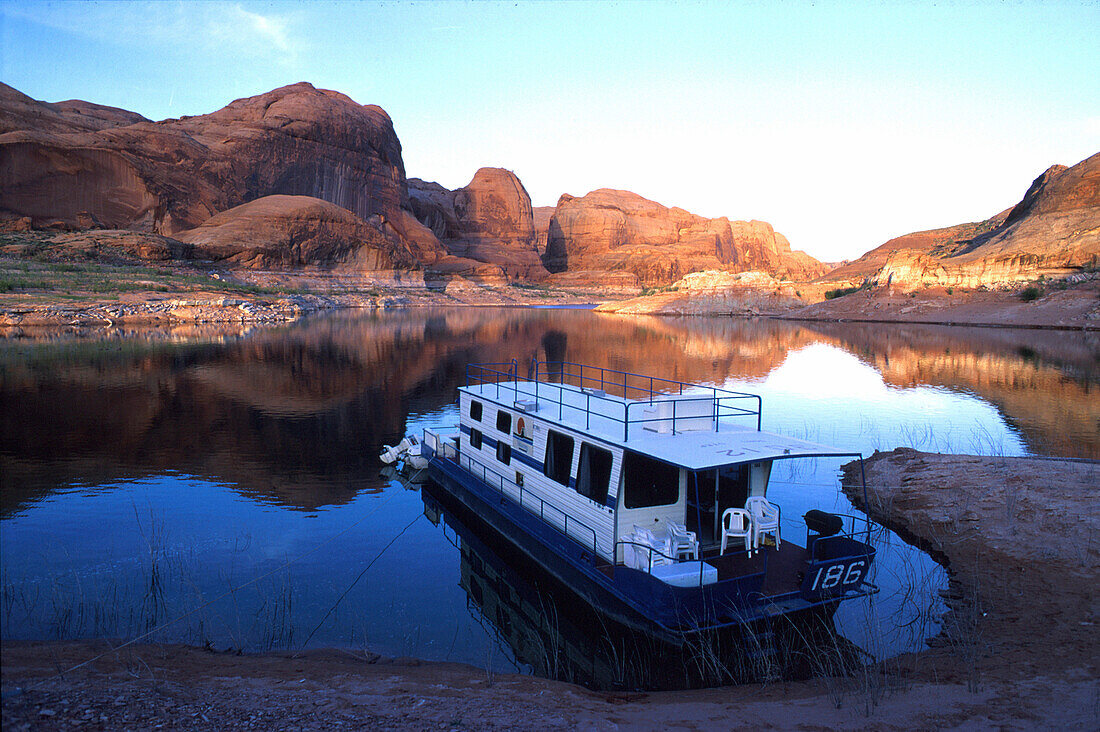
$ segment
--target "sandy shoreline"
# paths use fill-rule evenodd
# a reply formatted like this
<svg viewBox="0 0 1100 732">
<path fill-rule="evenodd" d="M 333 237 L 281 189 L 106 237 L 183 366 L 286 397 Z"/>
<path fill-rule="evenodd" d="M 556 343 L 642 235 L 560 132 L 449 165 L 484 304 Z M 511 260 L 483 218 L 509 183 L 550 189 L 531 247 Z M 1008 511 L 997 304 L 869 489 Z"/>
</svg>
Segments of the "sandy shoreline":
<svg viewBox="0 0 1100 732">
<path fill-rule="evenodd" d="M 1010 290 L 971 290 L 934 288 L 906 293 L 885 288 L 861 290 L 844 296 L 809 304 L 779 295 L 750 290 L 696 290 L 665 292 L 602 304 L 598 311 L 628 315 L 767 317 L 798 321 L 888 323 L 982 327 L 1049 328 L 1064 330 L 1100 330 L 1100 279 L 1091 278 L 1060 289 L 1051 289 L 1033 300 L 1022 300 L 1018 293 Z"/>
<path fill-rule="evenodd" d="M 638 296 L 638 289 L 552 282 L 514 283 L 456 277 L 428 281 L 423 273 L 377 273 L 373 275 L 305 269 L 299 271 L 225 270 L 206 264 L 163 262 L 152 268 L 128 260 L 40 262 L 0 256 L 0 329 L 70 326 L 93 327 L 227 323 L 285 323 L 314 313 L 350 309 L 366 311 L 421 307 L 472 306 L 592 306 L 607 314 L 728 317 L 766 317 L 806 321 L 896 323 L 1100 331 L 1100 274 L 1085 275 L 1072 283 L 1050 283 L 1035 299 L 1025 301 L 1013 290 L 936 288 L 901 293 L 888 287 L 863 289 L 825 301 L 822 286 L 811 283 L 756 284 L 751 278 L 743 284 L 668 290 Z"/>
<path fill-rule="evenodd" d="M 70 326 L 79 327 L 152 326 L 190 324 L 238 323 L 258 324 L 291 322 L 309 315 L 340 310 L 374 311 L 423 307 L 498 307 L 597 306 L 603 312 L 665 316 L 759 317 L 808 322 L 887 323 L 995 328 L 1050 329 L 1070 331 L 1100 331 L 1100 297 L 1088 291 L 1031 306 L 1001 297 L 979 305 L 956 306 L 940 303 L 925 308 L 887 303 L 872 309 L 858 307 L 848 310 L 822 304 L 788 312 L 772 312 L 709 306 L 705 299 L 695 300 L 692 309 L 658 307 L 618 311 L 608 305 L 607 295 L 590 291 L 541 293 L 512 292 L 510 288 L 474 286 L 455 294 L 428 290 L 395 291 L 376 296 L 328 294 L 291 295 L 279 297 L 226 296 L 218 293 L 195 293 L 173 297 L 155 296 L 144 299 L 139 295 L 112 302 L 50 302 L 18 303 L 10 297 L 0 300 L 0 329 Z"/>
<path fill-rule="evenodd" d="M 1100 515 L 1095 500 L 1100 464 L 1090 461 L 938 455 L 902 449 L 868 458 L 869 511 L 946 562 L 951 580 L 944 630 L 927 651 L 886 661 L 845 677 L 680 692 L 600 693 L 563 683 L 519 675 L 492 674 L 466 665 L 383 658 L 337 650 L 235 656 L 182 646 L 136 645 L 114 652 L 105 641 L 3 643 L 3 729 L 254 728 L 350 729 L 366 725 L 391 729 L 713 729 L 737 724 L 768 728 L 925 729 L 934 728 L 1089 729 L 1100 711 L 1100 639 L 1095 592 L 1100 573 Z M 102 654 L 95 662 L 63 672 Z"/>
</svg>

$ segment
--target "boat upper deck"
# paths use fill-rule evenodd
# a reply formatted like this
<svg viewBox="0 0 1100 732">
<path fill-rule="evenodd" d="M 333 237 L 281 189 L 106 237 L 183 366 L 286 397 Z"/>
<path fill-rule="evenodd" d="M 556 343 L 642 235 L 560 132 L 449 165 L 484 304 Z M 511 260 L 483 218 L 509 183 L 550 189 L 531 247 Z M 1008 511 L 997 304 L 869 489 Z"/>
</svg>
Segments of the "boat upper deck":
<svg viewBox="0 0 1100 732">
<path fill-rule="evenodd" d="M 738 463 L 799 457 L 855 455 L 826 446 L 760 430 L 761 400 L 757 395 L 572 363 L 533 363 L 529 378 L 518 378 L 516 361 L 505 364 L 475 364 L 468 366 L 465 392 L 565 426 L 608 442 L 690 470 L 702 470 Z"/>
</svg>

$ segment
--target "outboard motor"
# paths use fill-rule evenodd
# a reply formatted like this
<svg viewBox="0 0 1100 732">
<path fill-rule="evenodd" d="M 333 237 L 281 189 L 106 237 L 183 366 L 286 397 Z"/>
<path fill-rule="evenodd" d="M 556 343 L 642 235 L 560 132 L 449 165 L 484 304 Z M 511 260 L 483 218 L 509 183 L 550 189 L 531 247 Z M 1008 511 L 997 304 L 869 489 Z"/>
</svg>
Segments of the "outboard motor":
<svg viewBox="0 0 1100 732">
<path fill-rule="evenodd" d="M 414 437 L 407 436 L 395 446 L 384 445 L 378 458 L 385 464 L 392 464 L 401 459 L 407 454 L 412 446 L 416 444 Z"/>
<path fill-rule="evenodd" d="M 834 536 L 840 532 L 843 528 L 843 518 L 839 516 L 815 509 L 811 509 L 803 516 L 808 529 L 816 534 L 820 537 L 829 537 Z"/>
</svg>

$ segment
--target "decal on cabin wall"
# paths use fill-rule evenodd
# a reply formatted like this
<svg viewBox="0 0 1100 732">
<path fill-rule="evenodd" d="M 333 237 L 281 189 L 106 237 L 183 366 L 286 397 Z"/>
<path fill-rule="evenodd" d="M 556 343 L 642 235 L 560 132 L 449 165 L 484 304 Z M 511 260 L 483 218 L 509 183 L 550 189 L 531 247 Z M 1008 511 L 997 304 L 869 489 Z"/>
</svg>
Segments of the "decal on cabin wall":
<svg viewBox="0 0 1100 732">
<path fill-rule="evenodd" d="M 521 416 L 517 421 L 515 427 L 515 432 L 513 436 L 513 449 L 528 455 L 533 454 L 533 440 L 527 436 L 527 427 L 524 419 Z"/>
</svg>

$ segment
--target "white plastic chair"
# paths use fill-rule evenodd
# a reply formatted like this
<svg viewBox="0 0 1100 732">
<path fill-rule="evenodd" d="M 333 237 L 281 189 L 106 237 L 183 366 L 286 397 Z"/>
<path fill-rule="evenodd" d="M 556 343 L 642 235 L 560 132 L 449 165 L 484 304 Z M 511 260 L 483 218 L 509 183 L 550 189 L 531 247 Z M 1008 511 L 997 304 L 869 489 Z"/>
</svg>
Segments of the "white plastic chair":
<svg viewBox="0 0 1100 732">
<path fill-rule="evenodd" d="M 751 518 L 753 534 L 753 542 L 756 547 L 762 546 L 763 536 L 767 533 L 774 534 L 776 550 L 780 548 L 780 510 L 778 506 L 769 502 L 766 498 L 758 496 L 748 497 L 746 504 L 746 508 Z"/>
<path fill-rule="evenodd" d="M 749 512 L 743 509 L 731 508 L 725 510 L 722 516 L 722 532 L 720 553 L 724 554 L 727 548 L 727 543 L 730 538 L 743 538 L 746 551 L 752 552 L 756 547 L 753 537 L 752 522 Z"/>
<path fill-rule="evenodd" d="M 632 539 L 635 543 L 634 547 L 637 565 L 638 569 L 648 570 L 653 566 L 672 563 L 672 560 L 666 555 L 670 554 L 667 541 L 659 541 L 650 529 L 635 525 Z"/>
<path fill-rule="evenodd" d="M 688 531 L 685 525 L 671 522 L 666 523 L 668 534 L 668 554 L 678 560 L 685 556 L 689 559 L 698 560 L 699 545 L 695 533 Z"/>
</svg>

